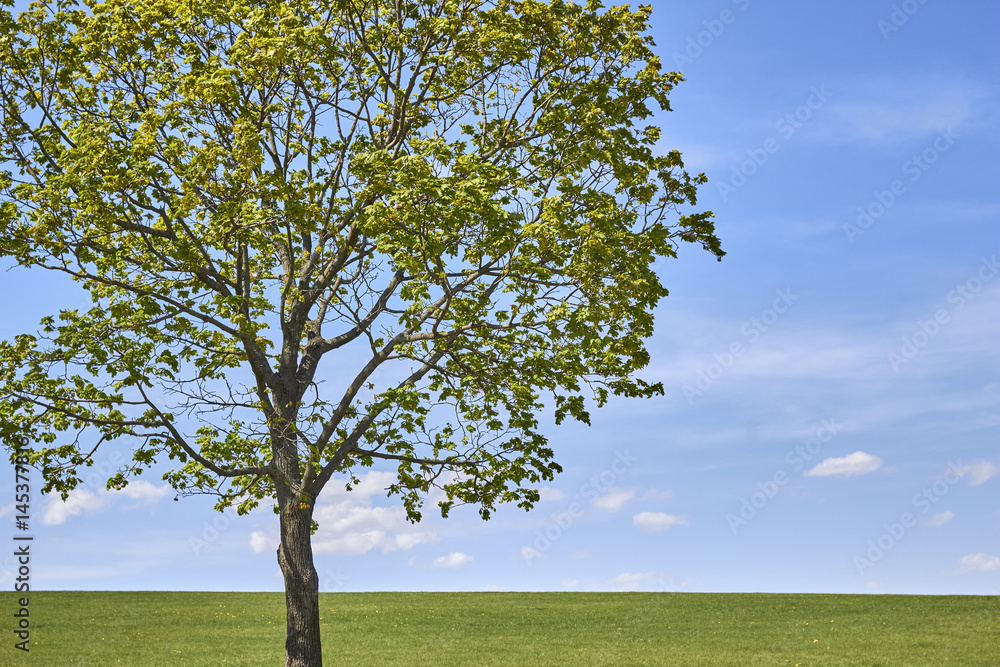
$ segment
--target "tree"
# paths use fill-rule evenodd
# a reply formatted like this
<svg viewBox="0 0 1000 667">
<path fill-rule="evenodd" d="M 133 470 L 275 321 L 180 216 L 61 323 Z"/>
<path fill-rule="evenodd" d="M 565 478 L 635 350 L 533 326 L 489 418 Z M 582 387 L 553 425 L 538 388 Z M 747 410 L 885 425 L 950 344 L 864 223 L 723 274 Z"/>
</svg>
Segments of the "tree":
<svg viewBox="0 0 1000 667">
<path fill-rule="evenodd" d="M 677 151 L 656 155 L 659 128 L 633 125 L 650 115 L 649 100 L 665 110 L 679 73 L 662 71 L 647 34 L 650 9 L 528 0 L 143 0 L 52 0 L 20 13 L 0 12 L 0 160 L 0 251 L 10 262 L 67 273 L 92 296 L 93 306 L 44 318 L 36 331 L 0 345 L 0 433 L 7 443 L 31 438 L 30 460 L 45 476 L 44 492 L 73 490 L 98 447 L 120 441 L 132 459 L 107 484 L 118 489 L 150 466 L 176 461 L 163 477 L 181 494 L 214 493 L 218 510 L 272 503 L 280 519 L 279 561 L 287 592 L 286 666 L 320 666 L 318 582 L 310 544 L 316 498 L 328 483 L 383 461 L 397 470 L 388 492 L 399 496 L 414 522 L 431 487 L 443 489 L 442 515 L 457 504 L 475 504 L 485 519 L 501 501 L 529 508 L 539 499 L 534 486 L 561 471 L 537 421 L 543 411 L 589 423 L 588 399 L 601 407 L 610 396 L 649 397 L 663 390 L 634 376 L 649 360 L 643 341 L 653 333 L 652 309 L 666 293 L 652 265 L 691 241 L 722 257 L 709 212 L 682 214 L 706 176 L 689 177 Z M 329 373 L 331 358 L 351 372 Z"/>
</svg>

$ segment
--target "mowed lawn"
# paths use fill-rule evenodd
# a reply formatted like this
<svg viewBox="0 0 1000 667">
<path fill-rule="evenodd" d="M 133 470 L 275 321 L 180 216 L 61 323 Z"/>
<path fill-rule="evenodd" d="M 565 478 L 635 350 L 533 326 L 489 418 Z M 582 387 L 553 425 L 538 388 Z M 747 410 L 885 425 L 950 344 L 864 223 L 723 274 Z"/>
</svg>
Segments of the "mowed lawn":
<svg viewBox="0 0 1000 667">
<path fill-rule="evenodd" d="M 1000 665 L 1000 599 L 996 596 L 915 596 L 649 593 L 323 593 L 321 603 L 325 664 L 359 666 L 588 665 L 990 665 Z M 31 592 L 31 653 L 14 650 L 13 613 L 17 611 L 17 594 L 0 593 L 0 607 L 6 620 L 0 663 L 5 666 L 124 665 L 134 667 L 177 665 L 216 667 L 222 665 L 279 667 L 282 663 L 284 635 L 284 594 L 266 593 L 102 592 Z"/>
</svg>

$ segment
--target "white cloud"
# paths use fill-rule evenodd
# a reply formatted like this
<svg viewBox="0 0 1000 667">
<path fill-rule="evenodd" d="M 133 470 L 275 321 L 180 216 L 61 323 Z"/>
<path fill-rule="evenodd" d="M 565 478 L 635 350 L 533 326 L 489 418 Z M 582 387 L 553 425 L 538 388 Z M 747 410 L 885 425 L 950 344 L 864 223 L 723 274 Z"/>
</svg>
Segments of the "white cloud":
<svg viewBox="0 0 1000 667">
<path fill-rule="evenodd" d="M 645 532 L 651 532 L 664 531 L 675 525 L 688 525 L 688 520 L 683 517 L 668 514 L 660 512 L 643 512 L 633 516 L 633 524 Z"/>
<path fill-rule="evenodd" d="M 249 543 L 252 550 L 257 553 L 276 550 L 278 546 L 279 540 L 270 536 L 262 531 L 258 530 L 251 533 Z"/>
<path fill-rule="evenodd" d="M 94 492 L 81 488 L 71 490 L 64 502 L 59 494 L 49 495 L 42 516 L 42 522 L 47 525 L 61 525 L 70 517 L 86 512 L 95 512 L 107 508 L 114 498 L 121 496 L 146 503 L 154 503 L 171 492 L 171 488 L 167 485 L 158 486 L 146 481 L 132 481 L 122 490 L 101 490 Z"/>
<path fill-rule="evenodd" d="M 570 558 L 575 559 L 583 560 L 584 559 L 589 559 L 592 555 L 590 551 L 584 550 L 578 550 L 580 551 L 573 552 L 570 556 Z"/>
<path fill-rule="evenodd" d="M 559 501 L 565 499 L 566 495 L 563 491 L 557 489 L 553 489 L 549 487 L 542 487 L 539 491 L 541 501 Z"/>
<path fill-rule="evenodd" d="M 834 476 L 849 477 L 853 475 L 863 475 L 873 472 L 882 466 L 883 462 L 879 457 L 860 451 L 847 456 L 838 458 L 828 458 L 813 468 L 805 472 L 804 476 Z"/>
<path fill-rule="evenodd" d="M 417 530 L 405 522 L 405 511 L 401 508 L 350 508 L 351 516 L 342 522 L 333 522 L 325 528 L 323 522 L 318 519 L 320 527 L 313 539 L 313 553 L 328 555 L 361 555 L 378 548 L 383 554 L 398 550 L 408 550 L 420 544 L 429 544 L 438 542 L 440 538 L 436 532 Z M 379 510 L 399 510 L 395 512 L 385 512 Z M 317 514 L 321 508 L 317 508 Z"/>
<path fill-rule="evenodd" d="M 503 592 L 508 591 L 506 587 L 499 585 L 489 584 L 484 586 L 483 590 L 489 592 Z"/>
<path fill-rule="evenodd" d="M 968 484 L 971 486 L 976 486 L 981 484 L 1000 473 L 1000 468 L 990 462 L 984 461 L 979 461 L 966 466 L 962 466 L 957 469 L 957 473 L 962 477 L 968 477 Z"/>
<path fill-rule="evenodd" d="M 670 491 L 659 491 L 651 488 L 644 493 L 641 498 L 643 500 L 662 500 L 671 498 L 674 494 Z"/>
<path fill-rule="evenodd" d="M 13 514 L 15 507 L 16 503 L 12 502 L 12 503 L 7 504 L 0 507 L 0 518 Z"/>
<path fill-rule="evenodd" d="M 345 534 L 319 539 L 314 538 L 313 550 L 315 554 L 348 556 L 355 555 L 362 555 L 378 547 L 382 547 L 383 552 L 394 550 L 394 541 L 382 530 L 371 530 L 364 532 L 350 532 Z"/>
<path fill-rule="evenodd" d="M 395 548 L 402 550 L 408 550 L 420 544 L 430 544 L 438 542 L 440 538 L 435 531 L 422 531 L 418 532 L 414 532 L 398 534 L 395 537 Z"/>
<path fill-rule="evenodd" d="M 345 487 L 349 481 L 347 478 L 331 479 L 330 490 L 338 495 L 346 494 L 352 497 L 369 497 L 375 495 L 387 496 L 387 489 L 396 479 L 396 474 L 386 471 L 371 471 L 358 476 L 358 483 L 353 485 L 349 492 Z"/>
<path fill-rule="evenodd" d="M 78 515 L 85 511 L 96 511 L 102 509 L 107 503 L 107 492 L 98 495 L 84 489 L 75 489 L 70 491 L 64 502 L 58 494 L 49 497 L 48 502 L 43 512 L 42 523 L 48 525 L 61 525 L 71 516 Z"/>
<path fill-rule="evenodd" d="M 561 581 L 561 585 L 565 587 L 575 587 L 579 586 L 580 581 L 576 579 L 566 578 Z"/>
<path fill-rule="evenodd" d="M 593 502 L 593 506 L 599 509 L 612 512 L 618 512 L 624 505 L 627 502 L 635 496 L 635 490 L 625 490 L 615 487 L 611 487 L 601 496 Z"/>
<path fill-rule="evenodd" d="M 320 526 L 330 531 L 341 533 L 356 532 L 367 532 L 378 529 L 386 529 L 395 526 L 400 519 L 405 520 L 405 510 L 401 507 L 384 506 L 374 507 L 364 497 L 357 497 L 342 502 L 318 504 L 315 511 L 315 517 Z"/>
<path fill-rule="evenodd" d="M 454 552 L 447 555 L 436 558 L 433 563 L 433 567 L 455 568 L 463 566 L 474 560 L 474 557 L 473 557 L 461 552 Z"/>
<path fill-rule="evenodd" d="M 957 574 L 966 574 L 976 572 L 985 572 L 1000 571 L 1000 558 L 983 553 L 979 553 L 965 556 L 959 560 Z"/>
<path fill-rule="evenodd" d="M 953 519 L 955 515 L 952 511 L 947 511 L 945 512 L 935 514 L 921 521 L 921 525 L 933 527 L 940 526 Z"/>
<path fill-rule="evenodd" d="M 327 555 L 361 555 L 377 549 L 384 553 L 400 550 L 409 550 L 421 544 L 437 543 L 440 539 L 436 531 L 423 529 L 410 523 L 402 506 L 373 506 L 373 500 L 395 479 L 392 473 L 373 471 L 358 476 L 358 483 L 348 492 L 341 486 L 348 481 L 342 478 L 339 484 L 334 484 L 329 495 L 333 502 L 322 502 L 316 506 L 315 516 L 319 529 L 313 539 L 313 553 Z"/>
<path fill-rule="evenodd" d="M 521 559 L 529 562 L 536 559 L 540 559 L 544 557 L 543 554 L 536 549 L 530 546 L 522 546 L 519 553 Z"/>
<path fill-rule="evenodd" d="M 123 489 L 119 491 L 112 491 L 109 493 L 116 493 L 124 495 L 130 499 L 143 501 L 149 503 L 155 502 L 170 493 L 172 490 L 170 486 L 166 485 L 157 486 L 147 481 L 132 481 Z"/>
</svg>

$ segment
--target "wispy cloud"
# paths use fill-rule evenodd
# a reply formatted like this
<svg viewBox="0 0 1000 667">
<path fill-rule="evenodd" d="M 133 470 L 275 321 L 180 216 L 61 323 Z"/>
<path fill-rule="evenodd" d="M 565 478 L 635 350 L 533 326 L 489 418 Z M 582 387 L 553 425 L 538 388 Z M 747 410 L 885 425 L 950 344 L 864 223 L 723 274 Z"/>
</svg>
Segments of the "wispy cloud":
<svg viewBox="0 0 1000 667">
<path fill-rule="evenodd" d="M 881 425 L 953 410 L 967 413 L 969 396 L 925 392 L 926 382 L 911 382 L 902 387 L 896 378 L 885 373 L 888 352 L 899 352 L 885 341 L 912 334 L 917 320 L 932 316 L 940 308 L 955 308 L 948 298 L 955 283 L 942 282 L 942 287 L 920 303 L 911 303 L 896 310 L 885 310 L 877 321 L 859 330 L 847 317 L 835 324 L 828 320 L 790 320 L 777 322 L 756 340 L 746 335 L 751 308 L 733 319 L 701 318 L 682 312 L 669 312 L 679 325 L 653 343 L 663 362 L 651 362 L 645 376 L 672 388 L 675 396 L 684 396 L 683 385 L 692 383 L 734 344 L 742 345 L 743 352 L 720 374 L 697 401 L 710 402 L 738 397 L 742 404 L 751 401 L 772 405 L 800 392 L 800 382 L 814 382 L 816 391 L 851 405 L 852 420 Z M 982 365 L 978 361 L 993 352 L 1000 325 L 995 313 L 1000 304 L 1000 285 L 993 281 L 976 294 L 906 368 L 913 375 L 941 381 Z M 698 443 L 718 436 L 720 429 L 701 429 L 704 433 L 691 435 Z M 662 412 L 670 404 L 650 404 L 648 410 Z M 684 335 L 692 331 L 700 332 L 698 336 Z M 813 298 L 803 293 L 803 300 Z"/>
<path fill-rule="evenodd" d="M 883 462 L 879 457 L 860 451 L 844 457 L 833 457 L 825 459 L 818 465 L 804 473 L 805 476 L 813 476 L 817 477 L 832 476 L 849 477 L 853 475 L 862 475 L 872 473 L 882 466 Z"/>
<path fill-rule="evenodd" d="M 974 120 L 981 112 L 982 103 L 990 97 L 990 90 L 985 86 L 972 82 L 958 80 L 954 77 L 922 77 L 906 80 L 878 78 L 857 79 L 839 87 L 840 94 L 824 109 L 824 121 L 809 127 L 815 137 L 837 142 L 862 141 L 881 143 L 912 140 L 932 135 L 944 128 L 958 128 Z"/>
<path fill-rule="evenodd" d="M 653 571 L 651 572 L 624 572 L 605 581 L 604 585 L 608 587 L 613 591 L 631 591 L 636 590 L 642 585 L 660 582 L 666 580 L 666 574 L 661 571 Z"/>
<path fill-rule="evenodd" d="M 641 530 L 645 532 L 655 532 L 664 531 L 676 525 L 688 525 L 688 520 L 683 517 L 668 514 L 660 512 L 642 512 L 633 516 L 633 524 Z"/>
</svg>

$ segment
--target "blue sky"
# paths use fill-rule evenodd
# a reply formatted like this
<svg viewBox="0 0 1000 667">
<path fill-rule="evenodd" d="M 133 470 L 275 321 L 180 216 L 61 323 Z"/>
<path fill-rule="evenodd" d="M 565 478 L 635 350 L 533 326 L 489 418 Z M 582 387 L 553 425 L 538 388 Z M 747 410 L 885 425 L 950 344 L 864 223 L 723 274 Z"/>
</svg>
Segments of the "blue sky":
<svg viewBox="0 0 1000 667">
<path fill-rule="evenodd" d="M 708 173 L 700 204 L 715 211 L 727 257 L 720 263 L 694 248 L 660 267 L 672 294 L 659 306 L 646 379 L 664 382 L 666 395 L 649 400 L 618 400 L 593 415 L 593 426 L 549 424 L 547 432 L 565 471 L 543 490 L 543 501 L 530 513 L 508 506 L 485 523 L 469 508 L 409 525 L 400 506 L 384 497 L 387 473 L 372 471 L 351 494 L 329 487 L 321 499 L 315 551 L 323 591 L 414 590 L 614 590 L 997 594 L 1000 587 L 1000 198 L 998 184 L 1000 50 L 995 31 L 1000 8 L 989 0 L 848 0 L 835 3 L 747 0 L 688 3 L 656 0 L 652 32 L 665 65 L 688 78 L 672 95 L 673 112 L 657 118 L 664 130 L 663 149 L 681 148 L 691 171 Z M 107 493 L 98 474 L 67 502 L 34 496 L 34 584 L 40 589 L 283 590 L 275 557 L 277 518 L 266 508 L 245 517 L 214 513 L 207 499 L 175 497 L 154 473 L 120 493 Z M 32 329 L 42 314 L 87 302 L 56 279 L 13 271 L 3 277 L 1 338 Z M 12 516 L 13 473 L 0 484 L 0 513 Z M 93 471 L 109 471 L 124 458 L 108 451 Z M 11 584 L 14 566 L 0 558 L 0 580 Z"/>
</svg>

